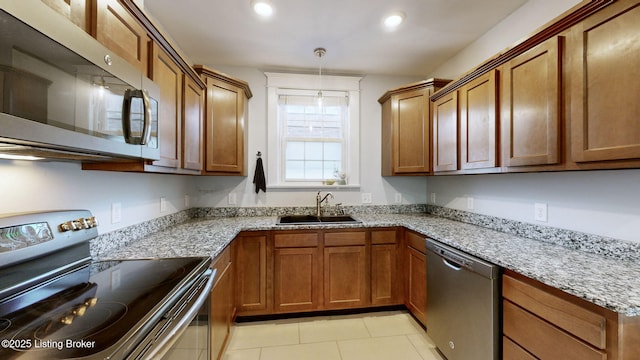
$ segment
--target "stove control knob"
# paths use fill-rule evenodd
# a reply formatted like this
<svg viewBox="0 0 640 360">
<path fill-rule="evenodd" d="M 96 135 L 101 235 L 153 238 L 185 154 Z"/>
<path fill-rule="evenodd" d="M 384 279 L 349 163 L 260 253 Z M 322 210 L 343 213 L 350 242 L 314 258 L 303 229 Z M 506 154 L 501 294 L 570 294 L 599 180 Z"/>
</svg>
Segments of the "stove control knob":
<svg viewBox="0 0 640 360">
<path fill-rule="evenodd" d="M 86 219 L 84 218 L 80 218 L 74 221 L 77 227 L 77 230 L 90 228 L 89 227 L 89 225 Z"/>
<path fill-rule="evenodd" d="M 86 299 L 84 303 L 87 307 L 91 307 L 95 306 L 98 301 L 99 300 L 95 297 L 91 297 L 91 298 Z"/>
<path fill-rule="evenodd" d="M 63 317 L 62 317 L 60 321 L 65 325 L 71 325 L 75 317 L 74 315 L 67 315 Z"/>
<path fill-rule="evenodd" d="M 85 313 L 87 309 L 87 306 L 85 305 L 81 305 L 79 306 L 73 310 L 73 314 L 76 316 L 83 316 Z"/>
<path fill-rule="evenodd" d="M 75 221 L 68 221 L 59 225 L 59 227 L 58 227 L 61 232 L 64 232 L 73 230 L 77 230 L 77 226 Z"/>
<path fill-rule="evenodd" d="M 98 226 L 98 222 L 94 215 L 90 217 L 85 219 L 88 225 L 88 229 L 89 228 L 97 227 Z"/>
</svg>

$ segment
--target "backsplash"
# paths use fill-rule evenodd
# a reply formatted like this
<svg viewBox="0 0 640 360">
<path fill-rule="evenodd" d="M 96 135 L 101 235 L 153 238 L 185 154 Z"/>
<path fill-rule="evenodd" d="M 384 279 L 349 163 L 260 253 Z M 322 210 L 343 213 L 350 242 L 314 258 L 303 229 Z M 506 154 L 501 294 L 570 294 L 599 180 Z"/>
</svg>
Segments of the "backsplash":
<svg viewBox="0 0 640 360">
<path fill-rule="evenodd" d="M 426 205 L 426 213 L 440 217 L 471 224 L 514 235 L 563 246 L 569 248 L 606 256 L 622 260 L 640 261 L 640 243 L 611 238 L 570 230 L 534 224 L 485 215 L 432 205 Z"/>
</svg>

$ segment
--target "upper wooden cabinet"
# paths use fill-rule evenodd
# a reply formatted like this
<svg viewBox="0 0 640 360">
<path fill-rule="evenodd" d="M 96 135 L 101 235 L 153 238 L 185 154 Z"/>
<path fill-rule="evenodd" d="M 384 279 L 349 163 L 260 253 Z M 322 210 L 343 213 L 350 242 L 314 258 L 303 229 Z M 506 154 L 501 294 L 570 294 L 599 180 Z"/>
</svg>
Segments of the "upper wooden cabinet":
<svg viewBox="0 0 640 360">
<path fill-rule="evenodd" d="M 135 17 L 122 6 L 118 0 L 88 0 L 91 5 L 91 29 L 90 33 L 101 43 L 140 70 L 143 74 L 147 75 L 148 63 L 148 58 L 150 39 L 145 28 L 141 25 Z"/>
<path fill-rule="evenodd" d="M 90 32 L 90 14 L 88 14 L 90 7 L 87 6 L 87 0 L 43 0 L 41 1 L 56 11 L 87 32 Z"/>
<path fill-rule="evenodd" d="M 439 99 L 433 103 L 432 127 L 433 139 L 433 172 L 452 171 L 458 170 L 458 92 L 454 91 Z"/>
<path fill-rule="evenodd" d="M 562 113 L 562 56 L 564 37 L 557 36 L 550 39 L 508 62 L 502 67 L 501 92 L 502 158 L 503 166 L 520 166 L 557 164 L 561 159 L 560 133 Z"/>
<path fill-rule="evenodd" d="M 640 102 L 638 98 L 640 91 L 640 3 L 636 0 L 620 0 L 588 18 L 576 26 L 566 48 L 572 59 L 570 76 L 571 90 L 571 155 L 574 161 L 580 162 L 633 159 L 640 159 Z"/>
<path fill-rule="evenodd" d="M 224 74 L 201 66 L 195 66 L 196 70 L 202 77 L 206 85 L 205 127 L 205 162 L 203 174 L 210 175 L 228 175 L 247 176 L 247 153 L 245 148 L 247 144 L 246 117 L 248 105 L 248 100 L 253 96 L 247 83 Z"/>
<path fill-rule="evenodd" d="M 205 94 L 203 89 L 194 81 L 188 77 L 185 76 L 183 96 L 182 137 L 182 168 L 199 171 L 203 170 L 204 158 L 204 152 L 203 147 Z"/>
<path fill-rule="evenodd" d="M 497 128 L 497 71 L 493 70 L 463 86 L 459 91 L 460 125 L 460 169 L 466 169 L 491 168 L 497 166 Z"/>
<path fill-rule="evenodd" d="M 434 92 L 449 82 L 448 80 L 431 79 L 388 91 L 378 100 L 382 105 L 382 176 L 405 175 L 423 175 L 431 173 L 430 112 L 429 96 Z"/>
</svg>

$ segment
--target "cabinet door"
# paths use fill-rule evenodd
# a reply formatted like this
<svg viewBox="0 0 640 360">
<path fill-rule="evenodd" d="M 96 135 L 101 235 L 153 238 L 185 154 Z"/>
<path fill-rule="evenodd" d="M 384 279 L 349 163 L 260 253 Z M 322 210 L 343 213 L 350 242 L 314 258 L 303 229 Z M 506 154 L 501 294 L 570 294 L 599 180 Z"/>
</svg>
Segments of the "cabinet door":
<svg viewBox="0 0 640 360">
<path fill-rule="evenodd" d="M 180 69 L 165 52 L 158 47 L 154 45 L 153 67 L 152 80 L 160 87 L 160 100 L 158 105 L 158 109 L 160 160 L 154 161 L 154 165 L 177 168 L 180 167 L 181 155 L 181 134 L 182 112 L 182 103 L 183 81 L 184 75 Z"/>
<path fill-rule="evenodd" d="M 428 97 L 429 89 L 421 89 L 397 95 L 392 96 L 392 112 L 394 132 L 394 151 L 393 155 L 394 169 L 394 174 L 400 174 L 404 173 L 411 174 L 429 173 L 430 169 L 429 116 Z"/>
<path fill-rule="evenodd" d="M 67 18 L 75 24 L 87 32 L 90 32 L 90 27 L 87 21 L 87 0 L 42 0 L 43 3 L 54 9 L 54 10 Z"/>
<path fill-rule="evenodd" d="M 449 94 L 439 99 L 433 103 L 433 115 L 432 119 L 433 139 L 433 168 L 434 172 L 447 171 L 454 171 L 458 169 L 458 104 L 457 91 L 454 91 Z"/>
<path fill-rule="evenodd" d="M 560 120 L 562 116 L 561 97 L 561 62 L 563 37 L 555 37 L 535 47 L 518 57 L 505 64 L 502 81 L 502 140 L 503 166 L 519 166 L 557 164 L 560 159 Z"/>
<path fill-rule="evenodd" d="M 419 251 L 409 246 L 407 249 L 407 287 L 405 297 L 406 306 L 421 323 L 426 325 L 427 307 L 427 286 L 426 263 L 426 257 L 425 253 Z"/>
<path fill-rule="evenodd" d="M 618 1 L 575 26 L 571 40 L 567 44 L 567 50 L 572 59 L 571 70 L 571 154 L 574 161 L 579 162 L 610 160 L 635 159 L 640 158 L 640 125 L 637 118 L 640 113 L 640 102 L 638 98 L 640 91 L 640 26 L 640 4 L 636 1 Z"/>
<path fill-rule="evenodd" d="M 203 166 L 203 140 L 204 102 L 204 90 L 188 77 L 185 77 L 183 96 L 183 116 L 182 131 L 183 135 L 182 140 L 182 168 L 194 170 L 202 170 Z"/>
<path fill-rule="evenodd" d="M 270 303 L 267 283 L 269 280 L 268 276 L 267 251 L 268 244 L 266 235 L 244 235 L 237 238 L 236 259 L 236 302 L 238 315 L 249 315 L 268 314 L 270 311 Z"/>
<path fill-rule="evenodd" d="M 290 312 L 312 310 L 318 310 L 320 307 L 322 288 L 321 281 L 322 276 L 321 271 L 321 264 L 318 247 L 309 247 L 305 248 L 282 248 L 274 250 L 274 312 Z"/>
<path fill-rule="evenodd" d="M 397 266 L 398 247 L 397 244 L 391 244 L 387 245 L 372 245 L 371 250 L 371 301 L 372 305 L 390 305 L 403 303 L 399 299 L 399 286 Z"/>
<path fill-rule="evenodd" d="M 347 308 L 362 307 L 367 305 L 367 282 L 366 250 L 365 246 L 338 246 L 334 247 L 324 247 L 324 305 L 325 309 Z"/>
<path fill-rule="evenodd" d="M 467 169 L 488 168 L 497 166 L 497 135 L 496 97 L 497 91 L 496 85 L 497 71 L 493 70 L 463 86 L 460 90 L 460 143 L 461 169 Z"/>
<path fill-rule="evenodd" d="M 213 78 L 206 78 L 207 88 L 206 122 L 205 126 L 206 132 L 205 138 L 206 142 L 205 171 L 244 175 L 244 118 L 245 98 L 241 89 Z"/>
<path fill-rule="evenodd" d="M 140 70 L 143 74 L 147 75 L 148 65 L 148 49 L 150 40 L 145 29 L 117 0 L 92 0 L 93 7 L 92 22 L 92 35 L 101 43 L 118 55 Z"/>
</svg>

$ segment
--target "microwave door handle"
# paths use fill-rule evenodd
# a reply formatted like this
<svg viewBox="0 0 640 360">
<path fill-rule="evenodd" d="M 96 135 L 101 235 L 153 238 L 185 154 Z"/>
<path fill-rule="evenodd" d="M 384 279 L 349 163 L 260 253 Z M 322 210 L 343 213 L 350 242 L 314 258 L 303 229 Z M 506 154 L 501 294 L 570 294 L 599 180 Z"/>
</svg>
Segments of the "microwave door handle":
<svg viewBox="0 0 640 360">
<path fill-rule="evenodd" d="M 143 132 L 140 141 L 140 145 L 147 145 L 149 141 L 151 133 L 151 124 L 152 120 L 151 111 L 151 102 L 149 98 L 148 94 L 146 90 L 140 91 L 143 102 L 144 110 Z"/>
<path fill-rule="evenodd" d="M 131 134 L 131 101 L 134 96 L 135 90 L 130 89 L 126 89 L 124 94 L 122 106 L 122 119 L 123 135 L 126 143 L 131 144 L 136 143 Z"/>
</svg>

